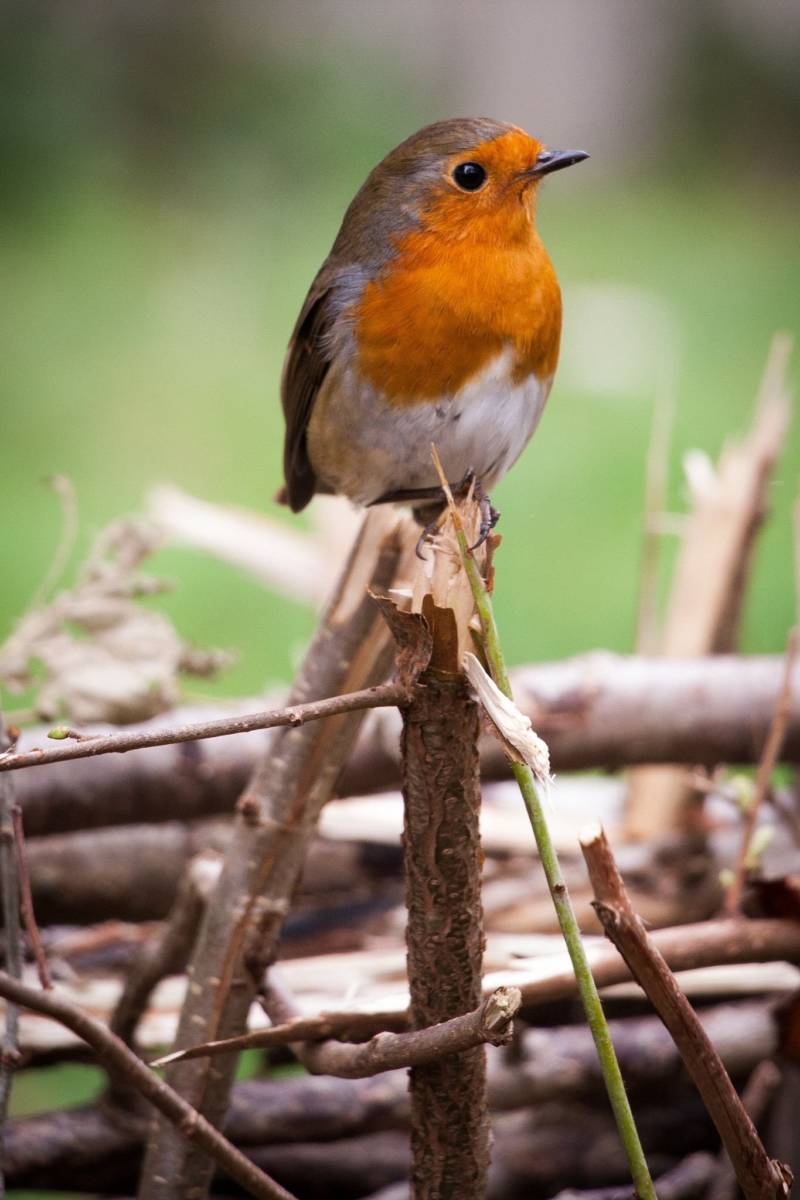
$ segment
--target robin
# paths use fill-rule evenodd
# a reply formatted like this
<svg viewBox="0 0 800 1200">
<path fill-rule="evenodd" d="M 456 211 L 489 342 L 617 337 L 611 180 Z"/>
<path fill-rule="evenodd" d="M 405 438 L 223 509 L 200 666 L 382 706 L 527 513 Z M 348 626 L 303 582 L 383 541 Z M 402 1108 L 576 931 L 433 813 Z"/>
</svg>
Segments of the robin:
<svg viewBox="0 0 800 1200">
<path fill-rule="evenodd" d="M 535 228 L 536 194 L 542 177 L 589 157 L 583 151 L 553 151 L 517 127 L 482 118 L 445 120 L 422 128 L 390 152 L 370 174 L 348 208 L 330 254 L 314 279 L 293 331 L 284 366 L 281 391 L 286 427 L 284 464 L 285 485 L 277 498 L 296 512 L 304 508 L 316 492 L 342 494 L 359 504 L 409 503 L 421 525 L 442 509 L 444 499 L 431 456 L 432 442 L 437 448 L 448 480 L 456 487 L 473 480 L 486 507 L 479 540 L 484 540 L 497 517 L 485 494 L 512 466 L 531 437 L 549 394 L 558 359 L 562 314 L 560 290 L 553 266 Z"/>
</svg>

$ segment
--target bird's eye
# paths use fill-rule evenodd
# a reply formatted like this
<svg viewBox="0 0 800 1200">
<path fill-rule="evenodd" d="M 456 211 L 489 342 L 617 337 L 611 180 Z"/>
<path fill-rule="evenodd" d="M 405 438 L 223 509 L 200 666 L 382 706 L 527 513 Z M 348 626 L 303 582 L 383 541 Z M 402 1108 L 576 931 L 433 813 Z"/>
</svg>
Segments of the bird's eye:
<svg viewBox="0 0 800 1200">
<path fill-rule="evenodd" d="M 452 177 L 457 186 L 461 189 L 468 192 L 475 192 L 483 186 L 487 178 L 487 173 L 484 167 L 476 162 L 469 161 L 458 164 L 452 172 Z"/>
</svg>

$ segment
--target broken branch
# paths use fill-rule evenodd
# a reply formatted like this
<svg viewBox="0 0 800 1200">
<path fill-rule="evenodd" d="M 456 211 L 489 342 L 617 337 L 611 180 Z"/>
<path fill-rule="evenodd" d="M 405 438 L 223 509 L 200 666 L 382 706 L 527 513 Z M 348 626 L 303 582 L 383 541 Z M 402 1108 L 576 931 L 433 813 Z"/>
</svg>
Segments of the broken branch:
<svg viewBox="0 0 800 1200">
<path fill-rule="evenodd" d="M 731 1158 L 739 1184 L 747 1200 L 773 1200 L 787 1196 L 792 1174 L 781 1164 L 769 1158 L 720 1058 L 692 1008 L 632 907 L 605 835 L 599 826 L 592 826 L 581 838 L 581 846 L 596 898 L 594 905 L 606 934 L 622 955 L 636 980 L 646 993 L 671 1035 Z"/>
</svg>

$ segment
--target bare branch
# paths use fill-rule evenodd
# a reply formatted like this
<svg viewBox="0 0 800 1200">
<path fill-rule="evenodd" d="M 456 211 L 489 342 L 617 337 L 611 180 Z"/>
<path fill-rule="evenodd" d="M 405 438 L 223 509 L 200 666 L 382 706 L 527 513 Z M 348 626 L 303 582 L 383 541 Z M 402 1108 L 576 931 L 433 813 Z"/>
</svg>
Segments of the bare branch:
<svg viewBox="0 0 800 1200">
<path fill-rule="evenodd" d="M 770 1059 L 763 1059 L 754 1068 L 742 1092 L 741 1099 L 743 1106 L 755 1125 L 759 1127 L 782 1081 L 782 1074 L 775 1062 Z M 737 1193 L 737 1184 L 735 1172 L 729 1156 L 723 1147 L 717 1159 L 715 1175 L 705 1200 L 735 1200 Z"/>
<path fill-rule="evenodd" d="M 739 907 L 747 869 L 749 850 L 759 813 L 768 791 L 770 783 L 786 733 L 789 718 L 792 692 L 792 678 L 800 644 L 800 627 L 795 626 L 790 631 L 787 643 L 783 678 L 768 735 L 765 741 L 758 768 L 753 795 L 745 816 L 741 842 L 734 870 L 734 877 L 726 897 L 725 908 L 729 914 L 735 913 Z"/>
<path fill-rule="evenodd" d="M 501 1045 L 509 1040 L 513 1018 L 521 1005 L 521 994 L 517 988 L 501 987 L 492 992 L 474 1011 L 430 1027 L 405 1033 L 380 1032 L 367 1042 L 354 1045 L 332 1040 L 317 1043 L 293 1043 L 293 1049 L 310 1074 L 348 1078 L 362 1078 L 403 1067 L 425 1064 L 446 1056 L 461 1053 L 484 1044 Z M 282 995 L 277 999 L 274 981 L 268 987 L 264 1002 L 267 1012 L 283 1023 L 301 1020 L 296 1016 L 289 1016 L 297 1011 Z M 164 1057 L 152 1063 L 154 1067 L 216 1051 L 215 1044 L 211 1043 Z M 236 1039 L 239 1049 L 253 1048 L 263 1045 L 262 1036 L 266 1031 L 260 1030 Z"/>
<path fill-rule="evenodd" d="M 70 1029 L 96 1051 L 104 1065 L 124 1078 L 190 1141 L 222 1167 L 251 1195 L 267 1200 L 292 1200 L 291 1194 L 261 1171 L 176 1092 L 144 1065 L 128 1047 L 106 1027 L 57 994 L 41 992 L 27 986 L 4 972 L 0 972 L 0 995 L 13 1002 L 52 1018 Z"/>
<path fill-rule="evenodd" d="M 637 981 L 647 994 L 677 1045 L 687 1069 L 699 1091 L 734 1165 L 738 1182 L 748 1200 L 772 1200 L 788 1195 L 792 1175 L 786 1167 L 769 1158 L 720 1058 L 690 1005 L 631 905 L 605 835 L 596 825 L 582 836 L 581 845 L 596 898 L 594 905 L 607 935 L 621 953 Z"/>
<path fill-rule="evenodd" d="M 647 762 L 702 764 L 757 762 L 770 726 L 784 668 L 782 656 L 717 656 L 690 660 L 652 659 L 598 652 L 558 662 L 518 668 L 511 675 L 516 702 L 548 744 L 555 772 L 618 767 Z M 96 826 L 196 818 L 229 812 L 265 746 L 263 737 L 253 733 L 151 748 L 130 757 L 108 755 L 95 762 L 79 761 L 17 771 L 17 795 L 24 812 L 27 839 Z M 356 795 L 398 785 L 400 717 L 389 707 L 373 711 L 337 786 L 341 795 Z M 800 763 L 800 688 L 794 684 L 782 760 Z M 481 772 L 484 779 L 508 777 L 508 762 L 499 744 L 492 738 L 481 746 Z M 198 706 L 175 713 L 176 720 L 206 723 L 221 716 Z M 22 735 L 22 752 L 46 734 L 42 727 Z M 151 733 L 165 726 L 149 723 L 127 731 Z M 237 701 L 239 715 L 247 716 L 247 701 Z"/>
<path fill-rule="evenodd" d="M 46 989 L 50 989 L 52 985 L 46 956 L 36 920 L 26 859 L 22 811 L 17 803 L 11 805 L 11 818 L 14 837 L 14 848 L 16 857 L 20 899 L 24 922 L 36 964 L 41 986 Z"/>
<path fill-rule="evenodd" d="M 224 718 L 189 725 L 151 730 L 136 730 L 94 737 L 84 735 L 74 743 L 46 749 L 37 748 L 21 753 L 0 756 L 0 772 L 114 753 L 119 753 L 286 726 L 296 727 L 326 717 L 364 709 L 395 705 L 402 701 L 405 691 L 396 685 L 384 684 L 343 695 L 282 709 Z"/>
</svg>

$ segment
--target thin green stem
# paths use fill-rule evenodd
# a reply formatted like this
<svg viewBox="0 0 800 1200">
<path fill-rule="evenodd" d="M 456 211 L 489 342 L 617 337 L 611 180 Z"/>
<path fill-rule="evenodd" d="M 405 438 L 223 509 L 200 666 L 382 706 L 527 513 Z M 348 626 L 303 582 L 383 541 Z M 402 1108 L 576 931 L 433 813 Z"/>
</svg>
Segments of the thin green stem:
<svg viewBox="0 0 800 1200">
<path fill-rule="evenodd" d="M 525 764 L 512 762 L 511 766 L 524 800 L 559 923 L 572 964 L 585 1014 L 594 1040 L 606 1088 L 638 1197 L 642 1200 L 656 1200 L 656 1193 L 641 1144 L 599 996 L 582 941 L 579 928 L 553 843 L 531 769 Z M 470 584 L 483 631 L 485 653 L 495 684 L 513 701 L 513 695 L 496 624 L 490 595 L 459 523 L 455 528 L 463 563 Z"/>
</svg>

